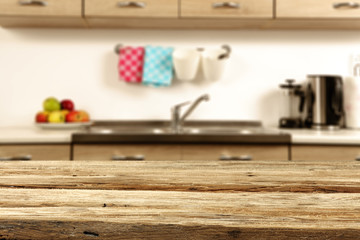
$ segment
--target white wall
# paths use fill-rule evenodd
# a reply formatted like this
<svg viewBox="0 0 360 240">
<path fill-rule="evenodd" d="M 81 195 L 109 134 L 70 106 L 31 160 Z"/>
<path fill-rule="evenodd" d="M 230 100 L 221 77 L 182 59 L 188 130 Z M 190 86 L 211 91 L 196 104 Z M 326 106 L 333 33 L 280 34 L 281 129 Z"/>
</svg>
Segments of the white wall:
<svg viewBox="0 0 360 240">
<path fill-rule="evenodd" d="M 50 29 L 0 29 L 0 126 L 23 125 L 32 125 L 35 113 L 42 109 L 42 101 L 49 96 L 54 96 L 60 99 L 69 98 L 75 100 L 76 108 L 88 110 L 93 119 L 170 119 L 170 106 L 183 101 L 193 99 L 203 93 L 208 93 L 212 96 L 210 102 L 204 103 L 194 112 L 191 118 L 200 119 L 262 120 L 265 125 L 276 125 L 279 117 L 278 85 L 288 78 L 304 80 L 307 74 L 315 73 L 349 75 L 349 61 L 351 54 L 360 53 L 360 32 L 356 31 L 194 31 L 122 30 Z M 129 45 L 157 45 L 179 47 L 183 46 L 196 47 L 215 47 L 227 43 L 232 47 L 233 52 L 223 79 L 216 82 L 205 82 L 200 75 L 196 81 L 187 83 L 177 81 L 169 88 L 156 88 L 126 84 L 118 80 L 116 65 L 118 57 L 113 50 L 116 43 L 123 43 Z"/>
</svg>

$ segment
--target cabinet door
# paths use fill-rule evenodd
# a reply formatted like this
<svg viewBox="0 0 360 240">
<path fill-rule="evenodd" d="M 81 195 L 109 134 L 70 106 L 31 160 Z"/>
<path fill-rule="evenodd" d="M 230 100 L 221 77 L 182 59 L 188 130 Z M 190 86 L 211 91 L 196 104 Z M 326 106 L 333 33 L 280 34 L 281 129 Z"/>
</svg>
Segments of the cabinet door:
<svg viewBox="0 0 360 240">
<path fill-rule="evenodd" d="M 343 161 L 354 162 L 360 160 L 360 146 L 345 146 L 313 145 L 293 145 L 291 148 L 292 156 L 292 160 L 297 161 L 339 161 L 337 162 Z"/>
<path fill-rule="evenodd" d="M 31 160 L 70 160 L 70 145 L 65 144 L 63 145 L 0 145 L 0 159 L 9 158 L 21 159 L 27 156 L 31 156 Z"/>
<path fill-rule="evenodd" d="M 85 16 L 88 17 L 137 17 L 135 18 L 144 17 L 154 17 L 159 18 L 163 17 L 172 18 L 178 18 L 178 0 L 150 0 L 130 1 L 108 0 L 85 0 Z"/>
<path fill-rule="evenodd" d="M 320 18 L 360 18 L 360 2 L 344 1 L 322 0 L 276 0 L 276 18 L 311 18 L 315 19 Z"/>
<path fill-rule="evenodd" d="M 181 0 L 181 17 L 202 18 L 273 18 L 273 0 L 248 0 L 226 1 L 200 0 Z"/>
<path fill-rule="evenodd" d="M 223 145 L 205 144 L 197 145 L 187 145 L 182 146 L 182 160 L 202 160 L 206 161 L 217 160 L 215 161 L 224 160 L 244 161 L 259 160 L 288 160 L 288 145 Z"/>
<path fill-rule="evenodd" d="M 101 144 L 97 145 L 89 144 L 77 144 L 73 146 L 73 156 L 74 160 L 103 160 L 126 161 L 146 160 L 155 161 L 162 160 L 167 161 L 176 160 L 180 160 L 180 149 L 178 145 L 169 145 L 147 144 Z"/>
<path fill-rule="evenodd" d="M 81 17 L 82 9 L 82 0 L 0 0 L 0 15 L 7 16 L 40 16 L 63 17 Z"/>
</svg>

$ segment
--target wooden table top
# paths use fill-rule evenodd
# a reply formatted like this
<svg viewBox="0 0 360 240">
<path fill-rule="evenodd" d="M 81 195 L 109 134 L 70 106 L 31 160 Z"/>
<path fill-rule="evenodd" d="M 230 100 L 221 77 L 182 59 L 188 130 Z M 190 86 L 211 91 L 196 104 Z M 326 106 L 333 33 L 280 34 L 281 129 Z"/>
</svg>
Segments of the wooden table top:
<svg viewBox="0 0 360 240">
<path fill-rule="evenodd" d="M 27 162 L 0 162 L 0 239 L 242 239 L 358 239 L 360 235 L 360 162 L 348 163 L 322 162 L 309 163 L 257 161 L 257 162 L 203 162 L 186 161 L 178 162 L 162 161 L 142 162 L 31 161 Z"/>
</svg>

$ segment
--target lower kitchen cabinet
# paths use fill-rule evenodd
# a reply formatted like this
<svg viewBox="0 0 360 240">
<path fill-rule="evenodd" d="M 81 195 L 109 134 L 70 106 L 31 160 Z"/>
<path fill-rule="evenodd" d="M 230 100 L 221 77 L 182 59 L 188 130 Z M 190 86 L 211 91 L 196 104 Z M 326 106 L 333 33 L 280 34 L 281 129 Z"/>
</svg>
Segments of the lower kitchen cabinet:
<svg viewBox="0 0 360 240">
<path fill-rule="evenodd" d="M 122 161 L 141 160 L 158 161 L 162 161 L 180 160 L 180 145 L 152 144 L 74 144 L 73 149 L 73 160 L 107 160 Z"/>
<path fill-rule="evenodd" d="M 202 160 L 206 161 L 213 160 L 221 160 L 240 161 L 263 160 L 283 160 L 285 161 L 289 159 L 288 149 L 288 145 L 278 145 L 256 144 L 214 144 L 196 144 L 192 145 L 184 145 L 182 149 L 182 160 Z"/>
<path fill-rule="evenodd" d="M 360 160 L 360 146 L 342 145 L 292 145 L 291 150 L 292 160 L 295 161 L 345 161 L 354 162 Z"/>
<path fill-rule="evenodd" d="M 41 160 L 70 160 L 70 144 L 13 144 L 15 145 L 0 145 L 0 159 L 7 160 L 5 159 L 22 160 L 36 160 L 34 161 Z"/>
<path fill-rule="evenodd" d="M 252 160 L 289 160 L 288 145 L 260 145 L 218 144 L 186 144 L 182 145 L 170 144 L 75 144 L 73 147 L 73 160 L 113 160 L 117 161 L 136 160 L 165 161 L 188 160 L 218 161 L 222 160 L 247 161 Z"/>
</svg>

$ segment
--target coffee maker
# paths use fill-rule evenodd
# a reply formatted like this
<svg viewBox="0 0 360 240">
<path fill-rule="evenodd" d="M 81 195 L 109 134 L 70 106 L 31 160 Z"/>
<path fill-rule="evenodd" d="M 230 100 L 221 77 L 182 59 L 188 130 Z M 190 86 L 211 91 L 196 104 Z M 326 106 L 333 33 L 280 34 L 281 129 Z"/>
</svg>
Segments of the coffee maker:
<svg viewBox="0 0 360 240">
<path fill-rule="evenodd" d="M 307 127 L 321 130 L 326 129 L 337 129 L 344 126 L 345 122 L 345 117 L 343 103 L 344 99 L 343 94 L 343 82 L 341 76 L 329 75 L 308 75 L 306 84 L 305 88 L 306 116 L 304 124 Z"/>
<path fill-rule="evenodd" d="M 279 121 L 279 128 L 299 128 L 303 127 L 303 122 L 301 114 L 302 114 L 304 107 L 305 95 L 303 90 L 302 92 L 302 85 L 298 84 L 294 84 L 295 80 L 291 79 L 287 79 L 285 84 L 280 84 L 280 88 L 282 89 L 282 98 L 281 117 Z"/>
</svg>

